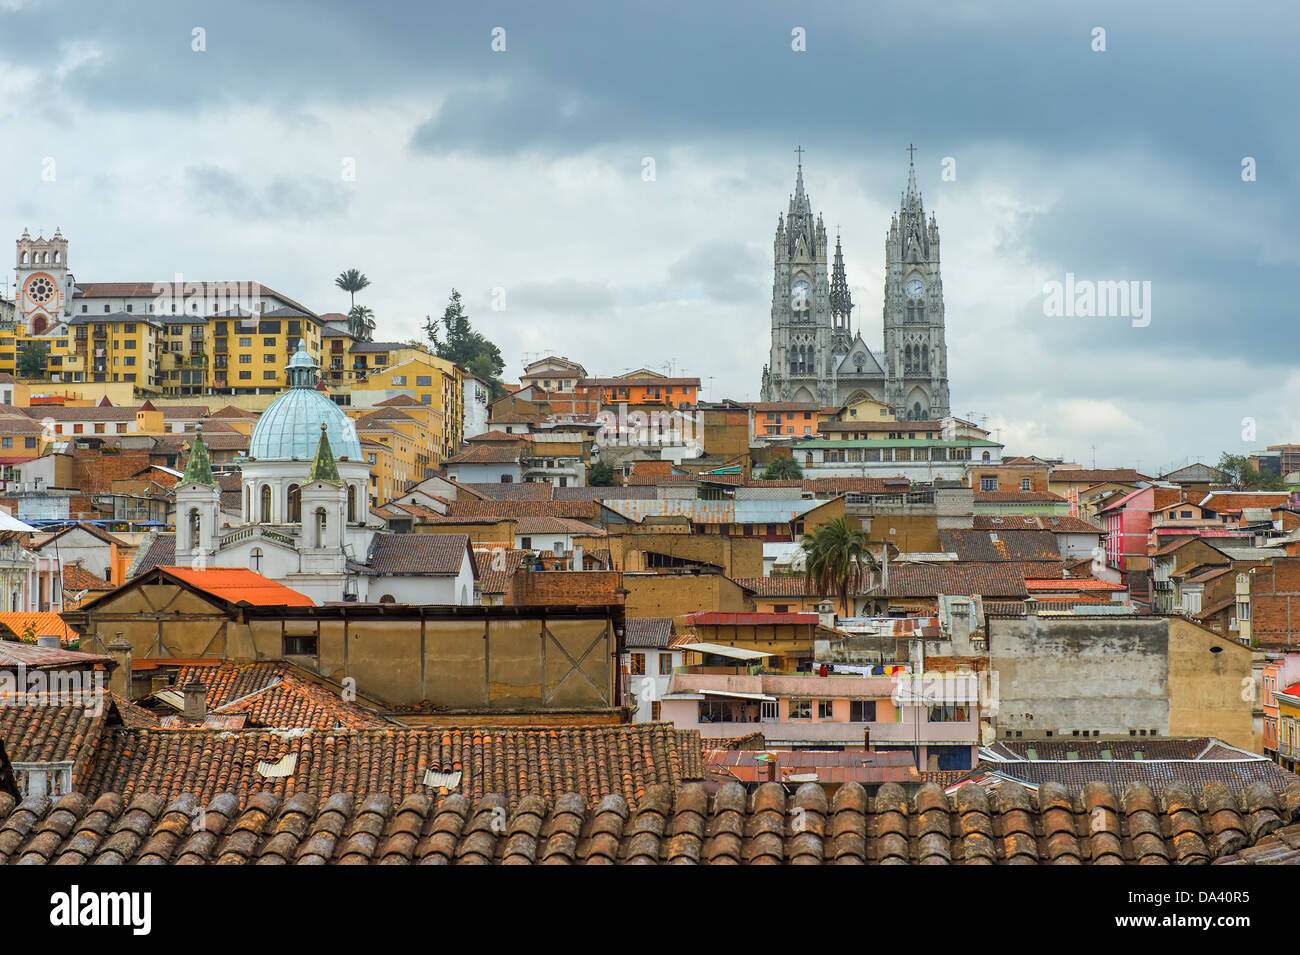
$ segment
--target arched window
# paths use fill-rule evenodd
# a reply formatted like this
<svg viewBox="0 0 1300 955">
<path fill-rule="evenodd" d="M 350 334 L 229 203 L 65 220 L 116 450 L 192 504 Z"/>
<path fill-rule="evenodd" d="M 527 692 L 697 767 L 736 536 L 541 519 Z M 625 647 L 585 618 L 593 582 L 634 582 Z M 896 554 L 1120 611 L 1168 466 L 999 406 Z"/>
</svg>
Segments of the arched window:
<svg viewBox="0 0 1300 955">
<path fill-rule="evenodd" d="M 348 485 L 347 512 L 347 521 L 354 524 L 357 520 L 357 490 L 355 485 Z"/>
<path fill-rule="evenodd" d="M 56 250 L 53 254 L 53 261 L 56 265 L 60 262 L 60 252 Z"/>
<path fill-rule="evenodd" d="M 383 594 L 378 601 L 381 603 L 395 603 L 395 597 L 391 594 Z"/>
<path fill-rule="evenodd" d="M 195 549 L 200 546 L 201 534 L 201 518 L 199 509 L 196 507 L 190 509 L 188 516 L 189 539 L 188 541 L 190 549 Z"/>
<path fill-rule="evenodd" d="M 320 549 L 325 547 L 327 527 L 327 514 L 325 508 L 321 507 L 316 510 L 316 535 L 315 548 Z"/>
<path fill-rule="evenodd" d="M 21 264 L 28 264 L 28 253 L 25 251 L 21 253 L 20 260 Z"/>
<path fill-rule="evenodd" d="M 254 548 L 250 554 L 250 569 L 258 573 L 262 571 L 263 551 L 259 548 Z"/>
<path fill-rule="evenodd" d="M 287 493 L 287 512 L 286 523 L 297 523 L 301 521 L 301 497 L 300 486 L 295 483 L 289 486 Z"/>
<path fill-rule="evenodd" d="M 982 454 L 982 461 L 986 462 L 990 461 L 990 452 L 984 451 Z"/>
<path fill-rule="evenodd" d="M 272 519 L 272 492 L 269 484 L 264 484 L 261 489 L 260 514 L 259 522 L 266 523 L 270 523 Z"/>
</svg>

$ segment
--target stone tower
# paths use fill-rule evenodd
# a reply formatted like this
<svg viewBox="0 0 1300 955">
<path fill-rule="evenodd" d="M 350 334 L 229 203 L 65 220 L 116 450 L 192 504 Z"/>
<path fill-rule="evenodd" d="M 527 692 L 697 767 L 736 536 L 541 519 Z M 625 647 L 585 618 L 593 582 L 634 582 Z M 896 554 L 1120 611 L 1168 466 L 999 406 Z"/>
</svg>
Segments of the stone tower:
<svg viewBox="0 0 1300 955">
<path fill-rule="evenodd" d="M 73 280 L 67 264 L 67 241 L 58 228 L 50 239 L 39 236 L 33 239 L 26 229 L 16 242 L 16 284 L 15 303 L 18 322 L 26 326 L 30 334 L 39 334 L 69 315 Z"/>
<path fill-rule="evenodd" d="M 908 183 L 897 214 L 893 215 L 886 243 L 886 271 L 883 315 L 884 331 L 884 366 L 887 382 L 886 400 L 900 420 L 939 420 L 949 415 L 949 392 L 938 228 L 933 213 L 927 222 L 920 193 L 916 185 L 914 164 L 909 160 Z"/>
<path fill-rule="evenodd" d="M 828 275 L 826 230 L 819 214 L 815 219 L 804 187 L 800 149 L 798 159 L 795 193 L 790 198 L 787 214 L 779 217 L 774 242 L 774 274 L 772 294 L 770 359 L 763 373 L 762 393 L 764 401 L 803 401 L 828 405 L 835 400 L 832 381 L 832 357 L 835 334 L 831 304 L 831 285 Z"/>
</svg>

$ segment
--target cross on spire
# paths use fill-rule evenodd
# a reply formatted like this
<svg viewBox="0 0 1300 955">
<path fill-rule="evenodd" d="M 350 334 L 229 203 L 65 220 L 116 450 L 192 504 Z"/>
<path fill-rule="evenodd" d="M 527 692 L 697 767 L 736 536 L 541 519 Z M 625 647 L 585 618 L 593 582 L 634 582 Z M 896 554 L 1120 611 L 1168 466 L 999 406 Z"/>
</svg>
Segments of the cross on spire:
<svg viewBox="0 0 1300 955">
<path fill-rule="evenodd" d="M 798 145 L 795 151 L 797 155 L 797 164 L 801 166 L 801 160 L 803 149 L 801 145 Z"/>
<path fill-rule="evenodd" d="M 916 150 L 913 144 L 909 144 L 908 150 L 909 152 L 909 162 L 914 161 L 914 154 Z"/>
</svg>

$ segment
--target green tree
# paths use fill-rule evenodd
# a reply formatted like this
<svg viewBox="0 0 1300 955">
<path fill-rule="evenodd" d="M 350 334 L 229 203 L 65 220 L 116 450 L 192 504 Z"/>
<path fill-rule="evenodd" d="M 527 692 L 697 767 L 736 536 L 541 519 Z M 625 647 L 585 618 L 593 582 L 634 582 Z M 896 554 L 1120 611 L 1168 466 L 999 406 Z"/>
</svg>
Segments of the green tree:
<svg viewBox="0 0 1300 955">
<path fill-rule="evenodd" d="M 453 288 L 441 319 L 436 320 L 426 315 L 425 330 L 436 355 L 463 367 L 492 384 L 495 395 L 504 366 L 499 348 L 479 332 L 475 331 L 464 308 L 460 293 Z"/>
<path fill-rule="evenodd" d="M 599 486 L 603 487 L 612 486 L 614 475 L 612 466 L 607 462 L 597 459 L 588 469 L 587 483 L 591 486 Z"/>
<path fill-rule="evenodd" d="M 45 377 L 48 355 L 48 345 L 45 341 L 33 339 L 24 342 L 20 350 L 17 369 L 19 378 L 26 379 L 37 379 Z"/>
<path fill-rule="evenodd" d="M 859 528 L 854 528 L 846 517 L 839 517 L 819 526 L 802 538 L 802 547 L 805 553 L 806 583 L 824 598 L 835 593 L 839 596 L 845 617 L 851 615 L 850 594 L 859 592 L 869 575 L 878 569 L 878 562 L 870 550 L 867 534 Z"/>
<path fill-rule="evenodd" d="M 350 309 L 355 306 L 355 294 L 372 284 L 368 277 L 356 269 L 349 269 L 339 274 L 335 281 L 336 286 L 350 294 Z"/>
<path fill-rule="evenodd" d="M 374 323 L 374 314 L 372 309 L 363 305 L 356 305 L 351 308 L 348 318 L 348 330 L 357 339 L 367 341 L 371 339 L 371 329 Z"/>
<path fill-rule="evenodd" d="M 1280 476 L 1269 474 L 1262 474 L 1247 457 L 1224 452 L 1220 458 L 1216 467 L 1227 475 L 1229 484 L 1237 490 L 1287 490 L 1288 486 Z"/>
<path fill-rule="evenodd" d="M 762 480 L 797 480 L 802 479 L 803 475 L 801 467 L 792 457 L 780 456 L 771 461 L 761 475 Z"/>
</svg>

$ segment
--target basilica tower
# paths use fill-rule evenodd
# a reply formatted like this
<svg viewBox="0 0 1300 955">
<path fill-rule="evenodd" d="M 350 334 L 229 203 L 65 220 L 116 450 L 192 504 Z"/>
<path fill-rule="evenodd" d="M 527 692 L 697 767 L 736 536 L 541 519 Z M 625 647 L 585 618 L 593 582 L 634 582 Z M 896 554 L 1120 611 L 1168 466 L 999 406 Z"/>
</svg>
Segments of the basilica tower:
<svg viewBox="0 0 1300 955">
<path fill-rule="evenodd" d="M 899 420 L 939 420 L 950 414 L 944 308 L 940 270 L 940 243 L 937 223 L 932 213 L 927 222 L 921 197 L 917 188 L 914 164 L 909 160 L 908 182 L 897 213 L 893 216 L 886 244 L 886 271 L 883 315 L 884 333 L 884 367 L 888 384 L 886 398 Z"/>
<path fill-rule="evenodd" d="M 827 253 L 827 234 L 820 214 L 815 219 L 803 180 L 800 148 L 795 187 L 786 215 L 779 217 L 774 242 L 774 273 L 772 294 L 770 359 L 763 375 L 762 393 L 764 401 L 800 401 L 827 405 L 834 401 L 832 378 L 832 350 L 834 335 Z"/>
</svg>

